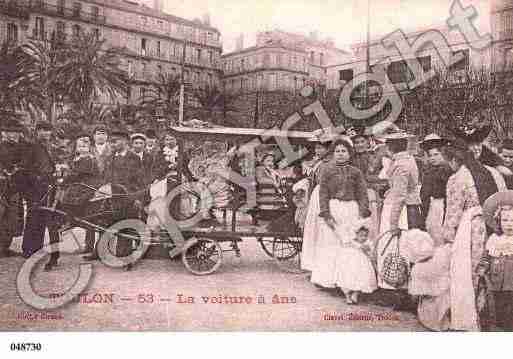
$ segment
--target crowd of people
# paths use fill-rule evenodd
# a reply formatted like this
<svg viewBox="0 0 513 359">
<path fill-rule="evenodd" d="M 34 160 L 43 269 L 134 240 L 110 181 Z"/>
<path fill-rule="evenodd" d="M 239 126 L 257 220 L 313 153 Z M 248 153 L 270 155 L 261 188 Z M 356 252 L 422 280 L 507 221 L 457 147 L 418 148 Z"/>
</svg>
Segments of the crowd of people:
<svg viewBox="0 0 513 359">
<path fill-rule="evenodd" d="M 492 328 L 513 329 L 513 193 L 513 153 L 513 140 L 504 140 L 496 153 L 483 144 L 490 131 L 490 126 L 458 128 L 450 139 L 431 134 L 417 144 L 423 155 L 413 156 L 411 148 L 413 136 L 403 132 L 394 132 L 374 138 L 362 126 L 341 134 L 325 129 L 312 132 L 313 159 L 303 161 L 293 187 L 296 210 L 291 219 L 302 232 L 301 267 L 311 272 L 310 281 L 320 289 L 340 289 L 348 305 L 359 303 L 361 293 L 372 293 L 378 290 L 398 292 L 396 310 L 415 310 L 421 323 L 431 330 L 486 330 Z M 216 166 L 238 167 L 236 149 L 213 149 L 194 157 L 192 148 L 182 162 L 184 168 L 177 172 L 177 141 L 171 134 L 163 134 L 161 144 L 154 131 L 130 133 L 123 129 L 98 126 L 90 133 L 79 133 L 74 136 L 70 152 L 52 144 L 55 129 L 48 123 L 37 123 L 33 141 L 25 139 L 26 130 L 17 120 L 7 120 L 1 125 L 0 162 L 3 178 L 12 177 L 11 181 L 4 181 L 0 217 L 7 219 L 0 235 L 0 256 L 16 255 L 10 249 L 14 236 L 23 234 L 22 254 L 26 259 L 42 248 L 47 228 L 51 244 L 59 240 L 59 223 L 40 207 L 59 205 L 65 212 L 80 215 L 99 187 L 106 183 L 114 184 L 133 196 L 133 202 L 124 217 L 140 216 L 149 200 L 149 186 L 162 178 L 171 178 L 181 172 L 186 180 L 195 181 L 214 193 L 214 208 L 226 206 L 230 201 L 227 181 L 217 175 Z M 277 199 L 283 196 L 283 173 L 275 169 L 276 159 L 274 153 L 263 153 L 255 170 L 256 181 L 261 195 Z M 86 235 L 85 260 L 96 260 L 95 233 L 89 230 Z M 130 241 L 121 241 L 116 248 L 118 256 L 127 256 L 131 250 Z M 58 175 L 66 185 L 62 191 L 51 191 Z M 54 253 L 46 266 L 48 270 L 57 265 L 58 253 Z M 216 216 L 209 208 L 206 214 L 215 226 Z M 195 204 L 191 203 L 189 209 L 194 212 Z"/>
<path fill-rule="evenodd" d="M 400 131 L 379 137 L 384 144 L 371 149 L 371 143 L 378 143 L 361 128 L 341 136 L 326 133 L 316 139 L 315 158 L 308 169 L 309 199 L 303 202 L 306 208 L 303 225 L 302 268 L 311 272 L 310 281 L 320 289 L 339 288 L 348 304 L 358 303 L 360 293 L 396 291 L 394 309 L 416 312 L 422 325 L 432 330 L 513 330 L 513 294 L 510 267 L 513 262 L 512 212 L 513 141 L 505 139 L 496 153 L 483 144 L 490 131 L 490 126 L 469 127 L 453 130 L 454 136 L 449 140 L 432 133 L 418 143 L 422 155 L 412 155 L 412 136 Z"/>
<path fill-rule="evenodd" d="M 83 211 L 88 207 L 83 205 L 95 195 L 95 190 L 107 183 L 115 183 L 117 189 L 133 195 L 133 206 L 130 206 L 128 216 L 137 216 L 149 200 L 148 186 L 156 181 L 176 174 L 176 160 L 177 146 L 176 139 L 169 134 L 164 135 L 162 145 L 153 130 L 149 130 L 144 133 L 129 133 L 121 127 L 108 129 L 105 125 L 96 126 L 91 133 L 75 133 L 72 139 L 60 137 L 55 129 L 48 122 L 37 123 L 32 141 L 23 126 L 15 119 L 4 121 L 1 128 L 2 138 L 0 145 L 0 166 L 2 170 L 3 188 L 2 216 L 6 216 L 7 225 L 2 226 L 0 256 L 17 255 L 10 249 L 14 236 L 23 234 L 22 254 L 26 259 L 42 248 L 46 229 L 48 229 L 51 244 L 59 240 L 58 228 L 63 224 L 61 219 L 52 218 L 51 211 L 39 210 L 41 206 L 58 206 L 67 213 L 72 213 L 77 216 L 84 215 Z M 95 249 L 95 232 L 87 231 L 84 252 L 86 260 L 98 260 L 98 255 Z M 46 266 L 47 271 L 57 264 L 59 254 L 54 252 Z M 130 248 L 116 248 L 122 256 Z M 54 184 L 63 182 L 62 191 Z M 119 247 L 123 247 L 127 243 L 121 240 Z M 9 175 L 11 180 L 5 181 Z"/>
</svg>

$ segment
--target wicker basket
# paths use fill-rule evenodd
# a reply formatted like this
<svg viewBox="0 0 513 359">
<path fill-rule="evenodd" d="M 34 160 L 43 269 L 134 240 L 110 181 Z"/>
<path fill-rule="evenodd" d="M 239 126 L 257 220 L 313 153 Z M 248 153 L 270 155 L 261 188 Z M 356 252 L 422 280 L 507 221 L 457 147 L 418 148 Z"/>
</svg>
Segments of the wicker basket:
<svg viewBox="0 0 513 359">
<path fill-rule="evenodd" d="M 396 236 L 392 236 L 387 244 L 383 250 L 382 255 L 383 255 L 386 249 L 391 242 L 395 237 L 397 238 L 397 242 L 396 251 L 388 254 L 384 259 L 382 271 L 381 276 L 382 280 L 387 284 L 395 288 L 399 288 L 403 286 L 407 283 L 409 276 L 409 264 L 405 257 L 400 254 L 399 250 L 400 236 Z"/>
</svg>

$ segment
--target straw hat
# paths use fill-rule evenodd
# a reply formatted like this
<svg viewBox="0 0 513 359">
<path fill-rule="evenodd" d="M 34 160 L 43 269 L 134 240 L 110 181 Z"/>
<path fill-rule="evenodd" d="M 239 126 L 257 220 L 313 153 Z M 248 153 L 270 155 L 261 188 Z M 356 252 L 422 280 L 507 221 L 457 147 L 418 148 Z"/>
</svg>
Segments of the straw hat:
<svg viewBox="0 0 513 359">
<path fill-rule="evenodd" d="M 499 226 L 496 219 L 499 209 L 504 206 L 513 206 L 513 190 L 507 190 L 505 191 L 497 192 L 491 196 L 484 202 L 483 207 L 483 215 L 487 225 L 494 230 L 498 230 Z"/>
<path fill-rule="evenodd" d="M 424 140 L 419 143 L 420 147 L 425 151 L 429 151 L 431 149 L 436 148 L 440 148 L 444 146 L 448 143 L 448 140 L 442 138 L 438 135 L 434 133 L 427 135 L 424 139 Z"/>
</svg>

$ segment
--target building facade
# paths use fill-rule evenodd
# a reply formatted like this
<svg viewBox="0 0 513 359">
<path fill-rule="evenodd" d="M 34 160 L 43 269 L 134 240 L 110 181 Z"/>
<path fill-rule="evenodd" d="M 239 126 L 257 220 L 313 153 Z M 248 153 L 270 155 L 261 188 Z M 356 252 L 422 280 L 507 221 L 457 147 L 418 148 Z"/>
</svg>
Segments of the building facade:
<svg viewBox="0 0 513 359">
<path fill-rule="evenodd" d="M 492 50 L 493 52 L 493 66 L 495 71 L 502 71 L 507 68 L 511 68 L 513 64 L 513 0 L 493 0 L 491 3 L 490 23 L 492 32 L 493 42 Z"/>
<path fill-rule="evenodd" d="M 449 71 L 456 82 L 463 81 L 467 70 L 472 67 L 477 69 L 490 66 L 490 50 L 486 49 L 481 51 L 474 49 L 457 30 L 442 29 L 436 29 L 437 36 L 442 39 L 447 46 L 435 47 L 433 42 L 428 42 L 417 51 L 404 54 L 400 54 L 397 48 L 386 48 L 381 41 L 372 41 L 370 45 L 370 62 L 371 72 L 379 67 L 386 72 L 389 80 L 399 90 L 408 90 L 407 83 L 412 81 L 413 77 L 411 70 L 408 66 L 408 62 L 415 59 L 419 61 L 424 72 L 431 70 L 446 72 L 447 68 L 440 55 L 459 55 L 462 59 L 451 65 Z M 359 43 L 352 46 L 354 57 L 349 61 L 327 67 L 327 85 L 329 89 L 339 89 L 358 75 L 366 72 L 367 66 L 367 43 Z M 429 29 L 421 31 L 412 32 L 404 34 L 411 45 Z M 417 74 L 422 80 L 423 74 Z"/>
<path fill-rule="evenodd" d="M 198 20 L 192 21 L 170 15 L 132 0 L 96 0 L 92 1 L 72 0 L 0 0 L 0 41 L 9 41 L 20 44 L 28 40 L 48 40 L 53 32 L 69 41 L 73 41 L 73 36 L 81 31 L 94 32 L 98 37 L 106 40 L 106 46 L 124 48 L 122 59 L 122 66 L 129 74 L 132 81 L 128 99 L 119 99 L 118 103 L 136 103 L 144 91 L 158 80 L 158 75 L 162 73 L 181 75 L 183 69 L 184 80 L 197 86 L 219 85 L 222 76 L 221 57 L 222 48 L 220 32 L 209 24 Z M 156 6 L 161 7 L 161 1 L 155 1 Z"/>
<path fill-rule="evenodd" d="M 336 48 L 331 40 L 320 41 L 313 37 L 308 37 L 278 30 L 263 32 L 258 32 L 256 46 L 244 49 L 240 40 L 237 51 L 222 55 L 224 72 L 224 77 L 223 81 L 226 89 L 230 91 L 236 91 L 249 92 L 259 90 L 273 91 L 278 90 L 295 91 L 310 83 L 325 85 L 326 81 L 326 69 L 329 64 L 342 61 L 351 56 L 346 52 Z"/>
</svg>

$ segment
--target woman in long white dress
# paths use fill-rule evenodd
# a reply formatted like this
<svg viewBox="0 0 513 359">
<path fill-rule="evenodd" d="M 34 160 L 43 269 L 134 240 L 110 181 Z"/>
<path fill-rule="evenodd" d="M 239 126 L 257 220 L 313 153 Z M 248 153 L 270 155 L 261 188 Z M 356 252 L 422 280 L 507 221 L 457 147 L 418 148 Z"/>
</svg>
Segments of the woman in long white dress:
<svg viewBox="0 0 513 359">
<path fill-rule="evenodd" d="M 332 288 L 345 286 L 338 280 L 342 277 L 339 272 L 345 268 L 345 258 L 342 249 L 344 242 L 353 239 L 355 235 L 353 226 L 359 219 L 370 215 L 367 189 L 363 174 L 355 167 L 350 164 L 353 150 L 349 141 L 342 139 L 337 139 L 332 146 L 334 150 L 333 159 L 324 169 L 321 178 L 319 188 L 319 202 L 321 222 L 320 223 L 316 249 L 311 278 L 312 283 L 325 288 Z"/>
<path fill-rule="evenodd" d="M 315 144 L 315 154 L 314 161 L 315 161 L 309 170 L 308 187 L 307 192 L 310 192 L 306 217 L 304 226 L 303 237 L 303 242 L 301 256 L 301 269 L 312 271 L 315 256 L 316 246 L 319 235 L 319 226 L 321 219 L 319 216 L 319 183 L 321 176 L 323 167 L 330 161 L 329 149 L 332 142 L 327 141 L 321 142 L 320 141 Z"/>
</svg>

